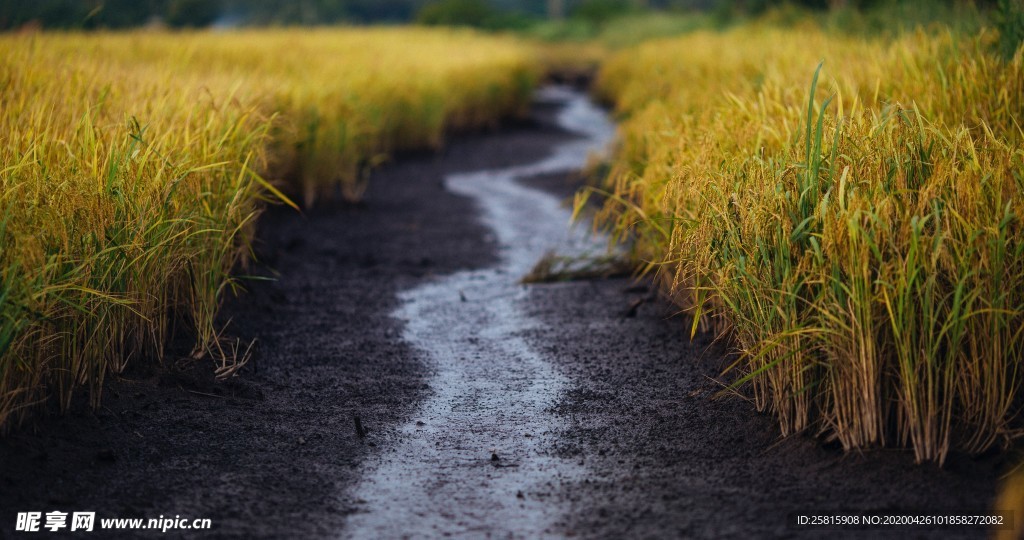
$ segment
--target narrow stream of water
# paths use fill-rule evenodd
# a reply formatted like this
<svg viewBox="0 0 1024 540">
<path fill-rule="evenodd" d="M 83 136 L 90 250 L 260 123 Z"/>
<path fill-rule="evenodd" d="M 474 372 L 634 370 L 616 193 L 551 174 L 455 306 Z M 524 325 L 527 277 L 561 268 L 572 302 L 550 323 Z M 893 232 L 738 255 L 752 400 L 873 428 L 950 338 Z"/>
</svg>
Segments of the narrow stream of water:
<svg viewBox="0 0 1024 540">
<path fill-rule="evenodd" d="M 500 262 L 492 268 L 449 275 L 400 294 L 401 306 L 393 315 L 406 323 L 402 338 L 424 354 L 432 373 L 428 383 L 432 392 L 408 425 L 402 427 L 396 444 L 365 464 L 361 482 L 353 494 L 360 510 L 348 519 L 344 537 L 369 538 L 482 534 L 498 537 L 537 537 L 557 534 L 556 523 L 566 511 L 553 503 L 550 496 L 562 479 L 577 478 L 585 472 L 579 464 L 552 456 L 550 450 L 564 426 L 550 410 L 569 383 L 524 339 L 526 331 L 540 324 L 524 313 L 525 288 L 518 281 L 548 250 L 567 255 L 604 251 L 607 241 L 569 228 L 570 211 L 554 196 L 523 186 L 516 179 L 583 168 L 592 153 L 604 152 L 615 131 L 606 115 L 582 94 L 554 86 L 541 91 L 538 99 L 564 102 L 557 124 L 581 137 L 556 147 L 547 159 L 511 168 L 447 176 L 446 188 L 475 199 L 483 222 L 495 233 L 500 245 Z"/>
</svg>

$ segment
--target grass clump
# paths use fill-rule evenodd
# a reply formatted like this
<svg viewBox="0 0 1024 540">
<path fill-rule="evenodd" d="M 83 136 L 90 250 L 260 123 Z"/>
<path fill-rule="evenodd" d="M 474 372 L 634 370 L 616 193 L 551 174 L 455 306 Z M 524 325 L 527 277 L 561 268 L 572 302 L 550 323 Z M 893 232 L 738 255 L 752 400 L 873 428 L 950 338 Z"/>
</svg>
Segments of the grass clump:
<svg viewBox="0 0 1024 540">
<path fill-rule="evenodd" d="M 808 431 L 840 442 L 845 449 L 885 446 L 912 447 L 918 460 L 942 462 L 953 448 L 977 454 L 1016 435 L 1024 345 L 1024 152 L 1019 118 L 1024 110 L 1024 80 L 1020 53 L 1005 62 L 994 50 L 995 35 L 921 31 L 886 40 L 826 34 L 813 24 L 779 28 L 753 24 L 718 34 L 704 33 L 643 45 L 612 58 L 600 75 L 598 92 L 615 103 L 624 119 L 617 162 L 607 182 L 615 196 L 604 207 L 603 222 L 619 234 L 635 236 L 636 255 L 656 267 L 666 290 L 694 315 L 693 332 L 702 326 L 729 336 L 737 351 L 737 384 L 748 384 L 758 408 L 774 412 L 784 434 Z"/>
<path fill-rule="evenodd" d="M 446 130 L 482 128 L 525 110 L 535 77 L 533 50 L 517 42 L 460 31 L 388 28 L 327 30 L 267 30 L 232 33 L 187 32 L 0 35 L 0 249 L 0 430 L 18 425 L 32 407 L 51 399 L 65 409 L 79 386 L 88 386 L 92 403 L 97 405 L 104 376 L 140 358 L 159 359 L 174 328 L 191 333 L 196 357 L 215 357 L 225 349 L 217 342 L 216 313 L 225 294 L 237 286 L 231 272 L 247 259 L 255 222 L 264 201 L 295 193 L 309 201 L 341 189 L 348 197 L 358 197 L 367 169 L 399 149 L 440 146 Z"/>
</svg>

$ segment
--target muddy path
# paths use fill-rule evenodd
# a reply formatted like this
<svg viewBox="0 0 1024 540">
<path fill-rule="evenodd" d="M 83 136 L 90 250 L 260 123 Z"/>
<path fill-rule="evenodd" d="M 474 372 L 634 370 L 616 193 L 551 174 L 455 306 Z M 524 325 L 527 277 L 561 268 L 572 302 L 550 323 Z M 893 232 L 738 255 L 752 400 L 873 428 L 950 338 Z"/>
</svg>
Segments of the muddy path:
<svg viewBox="0 0 1024 540">
<path fill-rule="evenodd" d="M 549 87 L 539 98 L 562 104 L 554 119 L 559 126 L 582 136 L 554 146 L 550 155 L 536 162 L 506 168 L 451 174 L 445 178 L 446 189 L 474 200 L 480 217 L 497 241 L 498 263 L 483 269 L 458 272 L 400 293 L 395 317 L 405 323 L 402 338 L 422 354 L 429 367 L 431 393 L 383 455 L 370 461 L 354 494 L 360 510 L 348 520 L 346 531 L 356 537 L 375 538 L 424 534 L 488 533 L 504 537 L 515 535 L 534 537 L 556 530 L 562 511 L 544 496 L 557 483 L 585 477 L 585 471 L 572 460 L 549 453 L 567 426 L 553 409 L 557 399 L 568 391 L 570 383 L 527 339 L 527 334 L 541 325 L 531 317 L 524 303 L 529 289 L 518 282 L 547 251 L 568 255 L 602 254 L 607 241 L 568 227 L 572 216 L 557 198 L 519 184 L 518 179 L 581 169 L 591 154 L 603 152 L 613 138 L 614 128 L 600 110 L 579 94 Z"/>
<path fill-rule="evenodd" d="M 263 217 L 258 251 L 265 264 L 252 270 L 276 280 L 251 282 L 249 293 L 225 308 L 231 335 L 259 341 L 255 358 L 229 383 L 213 382 L 209 364 L 171 360 L 163 369 L 135 369 L 108 383 L 103 408 L 94 412 L 81 404 L 65 417 L 53 417 L 0 442 L 0 537 L 12 536 L 16 511 L 95 510 L 99 517 L 207 516 L 215 525 L 207 536 L 229 538 L 568 537 L 601 538 L 804 537 L 786 518 L 791 512 L 875 511 L 975 512 L 988 507 L 1002 459 L 954 456 L 944 469 L 913 465 L 911 454 L 895 451 L 848 455 L 803 436 L 779 441 L 773 422 L 740 398 L 712 400 L 725 351 L 704 337 L 689 341 L 671 306 L 655 301 L 627 309 L 648 294 L 643 284 L 621 279 L 522 286 L 517 280 L 546 249 L 592 250 L 599 241 L 567 232 L 568 210 L 559 204 L 572 189 L 566 175 L 609 137 L 607 120 L 579 94 L 548 91 L 528 122 L 492 134 L 456 139 L 439 155 L 408 156 L 378 171 L 362 204 L 326 203 L 303 215 L 277 208 Z M 910 534 L 983 537 L 986 532 L 957 530 Z M 138 532 L 112 536 L 151 537 L 160 533 Z"/>
</svg>

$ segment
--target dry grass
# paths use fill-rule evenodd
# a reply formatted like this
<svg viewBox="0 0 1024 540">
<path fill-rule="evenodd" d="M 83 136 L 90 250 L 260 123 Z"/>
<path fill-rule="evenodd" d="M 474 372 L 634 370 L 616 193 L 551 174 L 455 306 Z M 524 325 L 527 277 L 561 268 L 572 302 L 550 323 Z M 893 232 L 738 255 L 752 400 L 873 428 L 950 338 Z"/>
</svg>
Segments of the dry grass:
<svg viewBox="0 0 1024 540">
<path fill-rule="evenodd" d="M 694 332 L 702 325 L 728 335 L 738 351 L 737 384 L 748 384 L 759 408 L 774 412 L 784 434 L 807 431 L 838 440 L 847 449 L 887 445 L 912 447 L 918 460 L 943 461 L 952 448 L 976 454 L 1016 436 L 1024 329 L 1024 136 L 1018 123 L 1024 112 L 1024 72 L 1021 52 L 1007 62 L 992 51 L 992 34 L 969 37 L 944 32 L 919 33 L 888 40 L 830 36 L 811 25 L 783 30 L 755 24 L 723 33 L 703 33 L 644 45 L 617 55 L 602 69 L 598 91 L 624 115 L 618 160 L 609 178 L 603 223 L 618 234 L 636 237 L 637 255 L 657 269 L 666 289 L 694 314 Z"/>
<path fill-rule="evenodd" d="M 231 33 L 176 33 L 45 34 L 0 36 L 0 295 L 0 430 L 19 424 L 30 407 L 51 397 L 66 408 L 77 386 L 87 385 L 96 404 L 105 373 L 118 372 L 136 358 L 160 358 L 173 327 L 192 330 L 196 357 L 215 358 L 219 374 L 231 373 L 248 358 L 245 347 L 220 344 L 215 318 L 222 297 L 236 285 L 230 272 L 245 259 L 262 200 L 283 198 L 279 188 L 311 200 L 339 189 L 348 197 L 358 197 L 367 169 L 400 148 L 438 147 L 446 130 L 481 128 L 524 110 L 536 75 L 532 48 L 510 41 L 464 31 L 397 29 L 285 30 Z"/>
</svg>

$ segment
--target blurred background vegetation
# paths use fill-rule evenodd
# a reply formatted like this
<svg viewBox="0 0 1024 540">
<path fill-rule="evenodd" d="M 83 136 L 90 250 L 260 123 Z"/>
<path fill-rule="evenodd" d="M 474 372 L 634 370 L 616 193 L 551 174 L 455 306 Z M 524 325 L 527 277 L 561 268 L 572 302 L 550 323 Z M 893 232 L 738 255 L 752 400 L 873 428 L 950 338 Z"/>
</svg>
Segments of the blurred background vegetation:
<svg viewBox="0 0 1024 540">
<path fill-rule="evenodd" d="M 360 24 L 416 22 L 429 25 L 469 26 L 493 30 L 517 30 L 548 40 L 582 40 L 602 37 L 615 46 L 631 40 L 630 35 L 643 33 L 645 37 L 675 34 L 702 27 L 728 25 L 738 20 L 770 13 L 782 23 L 811 11 L 830 25 L 854 31 L 876 31 L 891 28 L 894 24 L 919 25 L 935 21 L 960 25 L 976 24 L 979 13 L 998 13 L 993 18 L 1007 27 L 1011 35 L 1024 34 L 1024 19 L 1020 18 L 1022 0 L 634 0 L 216 0 L 37 0 L 0 3 L 0 29 L 12 30 L 29 27 L 85 29 L 134 27 L 147 25 L 177 27 Z"/>
<path fill-rule="evenodd" d="M 726 30 L 755 19 L 779 27 L 795 27 L 812 23 L 831 33 L 891 37 L 922 27 L 941 28 L 972 36 L 984 27 L 999 29 L 994 46 L 1008 59 L 1024 40 L 1024 0 L 35 0 L 0 3 L 0 31 L 46 29 L 193 28 L 399 24 L 468 27 L 497 32 L 509 32 L 544 43 L 540 59 L 551 78 L 584 85 L 611 52 L 652 39 L 681 35 L 700 30 Z"/>
</svg>

